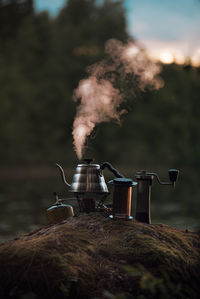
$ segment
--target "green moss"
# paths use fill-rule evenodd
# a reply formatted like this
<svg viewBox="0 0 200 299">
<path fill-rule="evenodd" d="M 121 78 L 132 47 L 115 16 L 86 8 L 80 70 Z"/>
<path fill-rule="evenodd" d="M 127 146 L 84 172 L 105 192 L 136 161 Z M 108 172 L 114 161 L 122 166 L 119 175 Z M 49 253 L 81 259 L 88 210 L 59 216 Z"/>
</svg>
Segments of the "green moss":
<svg viewBox="0 0 200 299">
<path fill-rule="evenodd" d="M 14 240 L 5 243 L 0 246 L 0 298 L 17 298 L 28 293 L 32 293 L 39 298 L 90 298 L 94 297 L 103 298 L 104 291 L 117 298 L 114 294 L 122 294 L 127 298 L 150 298 L 198 298 L 200 282 L 199 269 L 199 254 L 200 242 L 198 233 L 192 232 L 184 232 L 174 229 L 162 224 L 150 225 L 135 222 L 113 221 L 96 213 L 72 218 L 58 224 L 44 227 L 38 230 Z"/>
</svg>

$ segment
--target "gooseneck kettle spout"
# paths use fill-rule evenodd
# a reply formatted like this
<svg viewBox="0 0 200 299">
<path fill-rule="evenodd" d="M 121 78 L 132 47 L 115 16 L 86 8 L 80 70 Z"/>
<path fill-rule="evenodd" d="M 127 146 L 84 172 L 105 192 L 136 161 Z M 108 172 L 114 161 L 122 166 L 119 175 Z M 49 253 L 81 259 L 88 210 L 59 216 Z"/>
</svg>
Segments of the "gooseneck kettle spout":
<svg viewBox="0 0 200 299">
<path fill-rule="evenodd" d="M 61 176 L 62 179 L 64 183 L 65 184 L 69 187 L 71 187 L 71 184 L 70 184 L 66 181 L 65 174 L 63 169 L 60 165 L 56 163 L 56 165 L 59 169 Z"/>
</svg>

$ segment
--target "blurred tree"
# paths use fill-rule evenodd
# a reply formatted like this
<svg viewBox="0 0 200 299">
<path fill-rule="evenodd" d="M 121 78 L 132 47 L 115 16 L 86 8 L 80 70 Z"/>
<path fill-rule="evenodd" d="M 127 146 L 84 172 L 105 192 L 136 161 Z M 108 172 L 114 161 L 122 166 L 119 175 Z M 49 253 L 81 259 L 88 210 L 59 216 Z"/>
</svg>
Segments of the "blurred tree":
<svg viewBox="0 0 200 299">
<path fill-rule="evenodd" d="M 75 104 L 72 100 L 73 89 L 77 86 L 80 79 L 86 76 L 85 68 L 103 57 L 104 44 L 107 38 L 112 37 L 123 39 L 127 38 L 124 8 L 123 10 L 122 2 L 105 1 L 101 6 L 94 0 L 69 0 L 55 19 L 50 18 L 47 12 L 36 14 L 33 8 L 33 1 L 27 0 L 21 1 L 0 1 L 0 12 L 3 25 L 0 30 L 0 61 L 1 65 L 0 80 L 0 93 L 1 103 L 0 112 L 2 124 L 0 138 L 5 147 L 1 147 L 1 159 L 4 164 L 32 163 L 54 161 L 58 157 L 70 160 L 73 155 L 71 131 L 75 110 Z M 70 155 L 65 154 L 68 145 L 70 149 Z M 110 29 L 106 30 L 109 23 Z"/>
<path fill-rule="evenodd" d="M 24 18 L 33 14 L 33 0 L 11 0 L 7 1 L 3 0 L 0 0 L 0 37 L 1 43 L 7 41 L 5 40 L 15 39 L 20 26 Z"/>
<path fill-rule="evenodd" d="M 104 45 L 107 39 L 112 38 L 117 38 L 122 40 L 126 40 L 128 36 L 126 29 L 125 14 L 122 1 L 112 2 L 111 0 L 107 1 L 104 1 L 102 5 L 98 5 L 96 0 L 68 0 L 66 5 L 61 11 L 55 21 L 55 29 L 57 37 L 56 42 L 58 48 L 61 66 L 66 65 L 66 69 L 63 75 L 67 75 L 67 80 L 70 85 L 70 88 L 73 89 L 77 86 L 77 82 L 85 75 L 84 69 L 93 63 L 95 63 L 104 57 Z"/>
</svg>

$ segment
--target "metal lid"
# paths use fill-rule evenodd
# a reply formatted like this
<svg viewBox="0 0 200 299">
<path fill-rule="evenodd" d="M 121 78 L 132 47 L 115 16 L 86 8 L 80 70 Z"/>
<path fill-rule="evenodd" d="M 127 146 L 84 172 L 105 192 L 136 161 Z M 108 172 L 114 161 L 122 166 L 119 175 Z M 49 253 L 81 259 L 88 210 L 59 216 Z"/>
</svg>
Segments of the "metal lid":
<svg viewBox="0 0 200 299">
<path fill-rule="evenodd" d="M 117 185 L 128 186 L 136 186 L 137 184 L 137 182 L 133 182 L 132 179 L 126 178 L 116 178 L 112 180 L 107 183 Z"/>
<path fill-rule="evenodd" d="M 136 172 L 135 178 L 136 177 L 138 179 L 149 180 L 153 180 L 154 176 L 153 174 L 148 172 L 149 171 L 143 170 Z"/>
<path fill-rule="evenodd" d="M 99 169 L 100 167 L 100 165 L 98 164 L 78 164 L 77 167 L 81 167 L 82 169 L 82 167 L 89 168 L 95 168 Z"/>
<path fill-rule="evenodd" d="M 99 168 L 101 166 L 98 164 L 92 164 L 90 163 L 94 160 L 91 158 L 87 158 L 82 160 L 86 163 L 82 164 L 78 164 L 77 166 L 80 167 L 95 168 Z"/>
</svg>

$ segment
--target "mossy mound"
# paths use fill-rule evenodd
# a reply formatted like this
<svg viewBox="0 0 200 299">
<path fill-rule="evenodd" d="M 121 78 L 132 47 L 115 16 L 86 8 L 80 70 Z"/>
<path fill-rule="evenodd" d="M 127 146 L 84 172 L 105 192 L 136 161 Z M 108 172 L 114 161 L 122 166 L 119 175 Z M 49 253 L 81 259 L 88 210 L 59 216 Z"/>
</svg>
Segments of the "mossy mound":
<svg viewBox="0 0 200 299">
<path fill-rule="evenodd" d="M 160 224 L 149 225 L 133 221 L 114 221 L 94 213 L 71 218 L 56 225 L 50 225 L 11 241 L 1 244 L 0 249 L 0 298 L 191 298 L 199 298 L 200 288 L 200 273 L 199 269 L 200 238 L 197 232 L 185 232 Z"/>
</svg>

